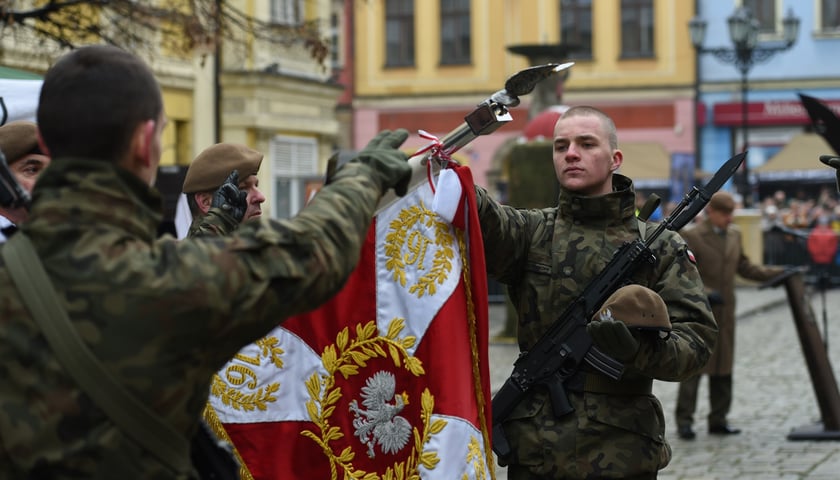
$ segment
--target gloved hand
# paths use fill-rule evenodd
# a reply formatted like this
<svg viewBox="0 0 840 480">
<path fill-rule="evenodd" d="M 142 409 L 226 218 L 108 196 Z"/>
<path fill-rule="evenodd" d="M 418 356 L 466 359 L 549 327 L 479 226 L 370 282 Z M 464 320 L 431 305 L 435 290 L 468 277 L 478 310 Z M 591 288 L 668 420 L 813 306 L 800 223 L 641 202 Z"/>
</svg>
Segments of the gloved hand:
<svg viewBox="0 0 840 480">
<path fill-rule="evenodd" d="M 711 306 L 722 305 L 725 303 L 723 297 L 720 292 L 716 291 L 710 291 L 707 296 L 709 302 Z"/>
<path fill-rule="evenodd" d="M 411 167 L 407 164 L 408 155 L 398 149 L 408 137 L 408 131 L 404 129 L 398 129 L 393 131 L 385 130 L 376 135 L 358 155 L 349 162 L 360 162 L 371 166 L 375 177 L 379 181 L 383 193 L 393 187 L 396 194 L 401 197 L 406 194 L 412 174 Z"/>
<path fill-rule="evenodd" d="M 615 359 L 624 363 L 631 361 L 635 356 L 640 346 L 640 342 L 623 322 L 619 321 L 594 321 L 587 324 L 587 331 L 592 338 L 595 345 L 605 353 Z"/>
<path fill-rule="evenodd" d="M 237 170 L 233 170 L 222 185 L 216 191 L 213 196 L 211 204 L 211 208 L 219 208 L 233 217 L 237 222 L 241 222 L 247 209 L 247 192 L 244 192 L 239 189 L 239 175 Z"/>
</svg>

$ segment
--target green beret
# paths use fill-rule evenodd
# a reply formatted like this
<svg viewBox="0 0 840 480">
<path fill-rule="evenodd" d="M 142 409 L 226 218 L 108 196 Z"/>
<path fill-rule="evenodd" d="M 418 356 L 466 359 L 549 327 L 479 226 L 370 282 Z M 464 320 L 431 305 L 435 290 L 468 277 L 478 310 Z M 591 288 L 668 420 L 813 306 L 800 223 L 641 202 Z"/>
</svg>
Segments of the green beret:
<svg viewBox="0 0 840 480">
<path fill-rule="evenodd" d="M 241 179 L 257 174 L 263 158 L 263 154 L 244 145 L 227 143 L 219 143 L 207 148 L 198 155 L 190 165 L 186 174 L 182 189 L 183 193 L 194 193 L 214 190 L 221 186 L 233 170 L 237 170 Z"/>
<path fill-rule="evenodd" d="M 733 197 L 730 193 L 723 191 L 718 191 L 711 196 L 708 207 L 720 212 L 731 213 L 735 207 L 735 202 Z"/>
<path fill-rule="evenodd" d="M 31 153 L 40 153 L 37 136 L 37 127 L 35 123 L 27 121 L 14 121 L 0 126 L 0 151 L 2 151 L 6 159 L 7 164 L 11 164 L 27 155 Z"/>
<path fill-rule="evenodd" d="M 592 321 L 608 321 L 615 320 L 624 322 L 627 326 L 642 329 L 647 329 L 665 331 L 670 331 L 672 327 L 666 305 L 662 298 L 654 291 L 643 286 L 634 284 L 622 287 L 615 291 L 604 303 L 598 313 L 593 316 Z"/>
</svg>

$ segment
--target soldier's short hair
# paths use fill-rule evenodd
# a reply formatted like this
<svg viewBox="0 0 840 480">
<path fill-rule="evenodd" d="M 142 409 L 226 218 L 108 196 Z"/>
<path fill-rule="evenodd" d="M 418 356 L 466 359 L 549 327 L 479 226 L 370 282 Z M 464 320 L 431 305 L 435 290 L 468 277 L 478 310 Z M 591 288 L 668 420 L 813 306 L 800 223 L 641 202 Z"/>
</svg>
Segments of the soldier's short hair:
<svg viewBox="0 0 840 480">
<path fill-rule="evenodd" d="M 45 144 L 52 158 L 75 157 L 115 162 L 128 152 L 132 135 L 140 124 L 149 120 L 159 121 L 163 108 L 161 91 L 152 71 L 138 56 L 114 46 L 94 45 L 79 48 L 64 55 L 47 71 L 42 84 L 37 113 L 37 122 Z"/>
<path fill-rule="evenodd" d="M 609 145 L 612 150 L 618 149 L 618 145 L 617 130 L 614 122 L 611 117 L 601 110 L 595 107 L 584 105 L 580 105 L 578 106 L 574 106 L 565 111 L 560 118 L 565 118 L 577 116 L 594 116 L 599 118 L 609 141 Z"/>
</svg>

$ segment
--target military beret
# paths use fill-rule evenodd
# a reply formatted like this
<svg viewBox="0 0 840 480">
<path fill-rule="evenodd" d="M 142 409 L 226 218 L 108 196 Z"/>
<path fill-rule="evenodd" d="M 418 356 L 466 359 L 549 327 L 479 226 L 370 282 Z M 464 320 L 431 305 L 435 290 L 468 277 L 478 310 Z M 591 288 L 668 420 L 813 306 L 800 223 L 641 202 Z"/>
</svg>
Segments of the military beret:
<svg viewBox="0 0 840 480">
<path fill-rule="evenodd" d="M 41 153 L 38 145 L 37 132 L 37 127 L 35 123 L 27 121 L 14 121 L 0 126 L 0 151 L 2 151 L 6 159 L 7 164 L 11 164 L 30 153 Z"/>
<path fill-rule="evenodd" d="M 670 331 L 672 327 L 666 305 L 662 298 L 654 291 L 643 286 L 633 284 L 619 288 L 605 301 L 601 308 L 593 317 L 593 321 L 623 321 L 627 326 L 642 329 L 665 331 Z"/>
<path fill-rule="evenodd" d="M 735 207 L 735 202 L 733 197 L 730 193 L 723 191 L 718 191 L 712 195 L 708 205 L 710 208 L 720 212 L 731 213 Z"/>
<path fill-rule="evenodd" d="M 263 154 L 244 145 L 228 143 L 219 143 L 207 148 L 198 155 L 189 166 L 185 178 L 182 189 L 183 193 L 193 193 L 214 190 L 221 186 L 233 170 L 238 170 L 241 180 L 251 175 L 256 175 L 259 169 L 263 158 Z"/>
</svg>

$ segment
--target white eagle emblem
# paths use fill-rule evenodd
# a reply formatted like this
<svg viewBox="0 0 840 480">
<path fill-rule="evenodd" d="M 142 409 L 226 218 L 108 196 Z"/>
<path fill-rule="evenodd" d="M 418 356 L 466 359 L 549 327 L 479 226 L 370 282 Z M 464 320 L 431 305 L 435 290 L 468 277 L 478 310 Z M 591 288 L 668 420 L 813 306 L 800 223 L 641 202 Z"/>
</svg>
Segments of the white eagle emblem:
<svg viewBox="0 0 840 480">
<path fill-rule="evenodd" d="M 393 374 L 380 370 L 367 380 L 365 385 L 362 389 L 362 404 L 364 408 L 360 408 L 356 400 L 352 400 L 349 407 L 354 416 L 353 423 L 355 434 L 368 448 L 368 457 L 375 458 L 374 446 L 378 443 L 383 453 L 388 454 L 396 453 L 408 443 L 412 430 L 410 423 L 404 418 L 398 415 L 403 409 L 406 402 L 402 394 L 395 394 L 396 382 Z"/>
</svg>

